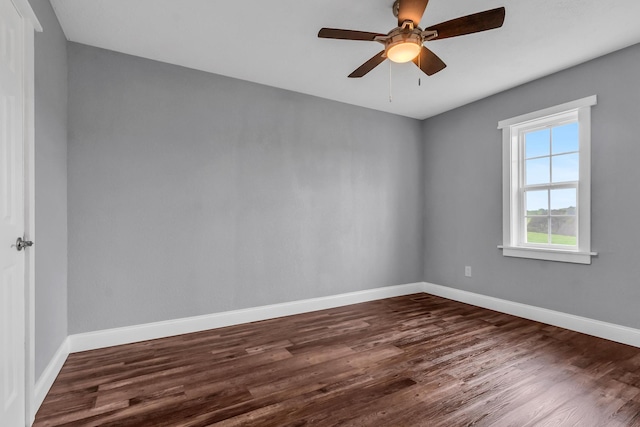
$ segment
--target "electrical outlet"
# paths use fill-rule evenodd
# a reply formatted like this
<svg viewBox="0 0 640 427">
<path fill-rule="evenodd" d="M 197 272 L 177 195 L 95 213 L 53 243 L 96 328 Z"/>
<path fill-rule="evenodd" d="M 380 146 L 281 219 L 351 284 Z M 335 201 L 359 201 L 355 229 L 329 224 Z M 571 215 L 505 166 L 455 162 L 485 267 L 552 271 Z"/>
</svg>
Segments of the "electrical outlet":
<svg viewBox="0 0 640 427">
<path fill-rule="evenodd" d="M 465 277 L 471 277 L 472 275 L 471 270 L 471 266 L 465 266 Z"/>
</svg>

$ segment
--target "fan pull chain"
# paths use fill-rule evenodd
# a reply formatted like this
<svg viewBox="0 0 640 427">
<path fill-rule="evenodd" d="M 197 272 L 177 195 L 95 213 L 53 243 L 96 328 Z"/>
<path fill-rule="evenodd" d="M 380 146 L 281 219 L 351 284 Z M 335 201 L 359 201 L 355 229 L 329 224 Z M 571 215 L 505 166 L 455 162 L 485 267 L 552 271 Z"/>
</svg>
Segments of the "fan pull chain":
<svg viewBox="0 0 640 427">
<path fill-rule="evenodd" d="M 392 100 L 392 87 L 391 68 L 391 62 L 393 61 L 387 61 L 389 64 L 389 101 L 391 104 Z"/>
<path fill-rule="evenodd" d="M 421 51 L 418 55 L 418 67 L 421 71 Z M 418 86 L 421 86 L 421 77 L 419 77 L 418 80 Z"/>
</svg>

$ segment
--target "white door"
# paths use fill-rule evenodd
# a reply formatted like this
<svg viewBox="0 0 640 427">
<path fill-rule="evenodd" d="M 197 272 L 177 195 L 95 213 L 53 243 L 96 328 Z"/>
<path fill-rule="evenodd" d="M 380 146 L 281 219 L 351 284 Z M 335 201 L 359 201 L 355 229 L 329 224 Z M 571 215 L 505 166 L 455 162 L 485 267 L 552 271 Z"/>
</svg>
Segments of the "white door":
<svg viewBox="0 0 640 427">
<path fill-rule="evenodd" d="M 25 425 L 25 274 L 25 260 L 24 251 L 17 252 L 15 245 L 17 237 L 23 235 L 24 229 L 24 143 L 23 42 L 23 20 L 10 0 L 0 0 L 0 418 L 2 426 L 17 427 Z"/>
</svg>

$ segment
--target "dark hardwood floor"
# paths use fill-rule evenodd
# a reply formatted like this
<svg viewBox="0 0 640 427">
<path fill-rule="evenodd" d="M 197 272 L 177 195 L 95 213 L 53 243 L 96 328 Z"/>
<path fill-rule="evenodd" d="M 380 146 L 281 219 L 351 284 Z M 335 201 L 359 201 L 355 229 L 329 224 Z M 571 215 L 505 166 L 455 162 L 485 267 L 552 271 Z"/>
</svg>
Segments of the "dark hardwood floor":
<svg viewBox="0 0 640 427">
<path fill-rule="evenodd" d="M 35 426 L 339 426 L 640 426 L 640 349 L 424 294 L 416 294 L 277 319 L 74 354 L 70 355 L 37 415 Z"/>
</svg>

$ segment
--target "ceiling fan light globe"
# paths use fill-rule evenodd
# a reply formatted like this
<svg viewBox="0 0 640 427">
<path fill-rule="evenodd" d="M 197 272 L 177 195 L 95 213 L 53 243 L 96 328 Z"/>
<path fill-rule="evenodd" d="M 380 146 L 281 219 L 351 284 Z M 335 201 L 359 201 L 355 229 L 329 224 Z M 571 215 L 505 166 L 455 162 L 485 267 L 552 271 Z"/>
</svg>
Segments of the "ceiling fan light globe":
<svg viewBox="0 0 640 427">
<path fill-rule="evenodd" d="M 405 63 L 410 61 L 417 57 L 421 49 L 421 45 L 413 42 L 405 42 L 401 43 L 395 44 L 389 47 L 386 52 L 386 56 L 392 61 L 398 63 Z"/>
</svg>

